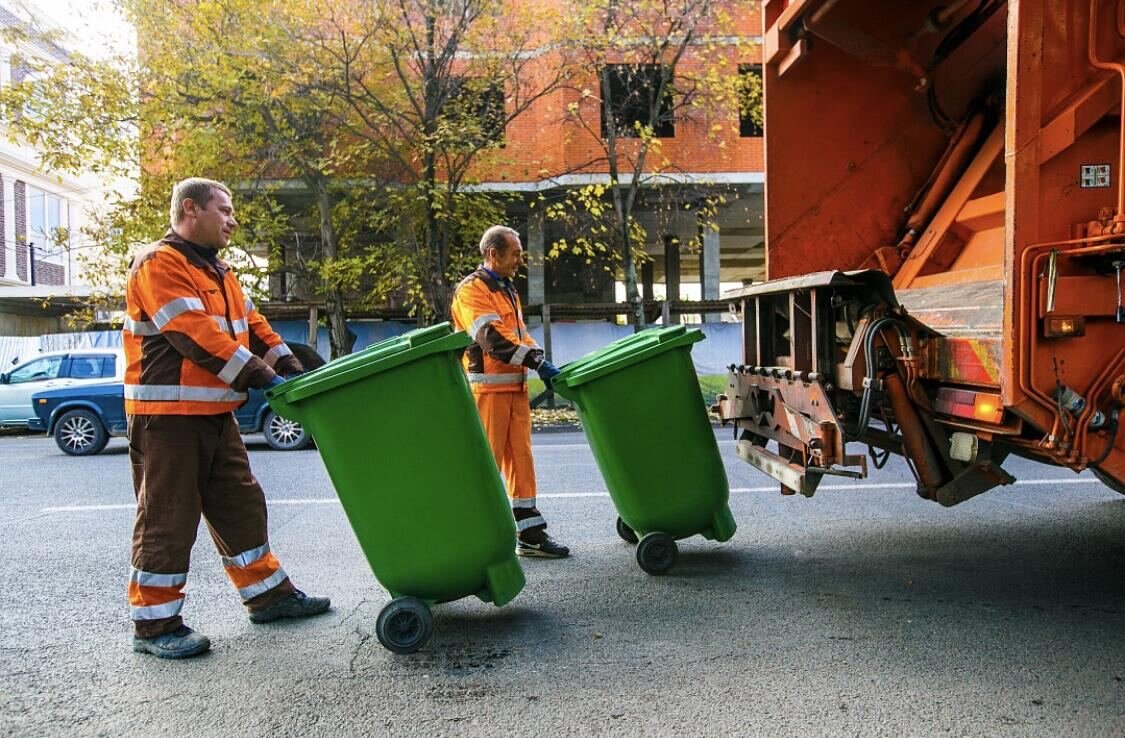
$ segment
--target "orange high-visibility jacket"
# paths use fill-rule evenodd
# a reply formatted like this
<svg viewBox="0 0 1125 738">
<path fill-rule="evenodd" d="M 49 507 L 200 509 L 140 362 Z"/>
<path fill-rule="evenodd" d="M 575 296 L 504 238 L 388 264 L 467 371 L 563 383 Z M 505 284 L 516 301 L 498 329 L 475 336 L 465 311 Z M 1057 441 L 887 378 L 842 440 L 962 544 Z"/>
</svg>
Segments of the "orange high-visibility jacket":
<svg viewBox="0 0 1125 738">
<path fill-rule="evenodd" d="M 214 266 L 194 246 L 170 230 L 163 239 L 137 254 L 130 265 L 126 295 L 127 315 L 122 335 L 126 357 L 125 408 L 128 415 L 212 415 L 233 411 L 246 400 L 245 389 L 265 387 L 277 373 L 301 371 L 301 364 L 246 297 L 229 265 L 217 259 Z"/>
<path fill-rule="evenodd" d="M 451 308 L 452 319 L 457 329 L 466 331 L 475 342 L 466 349 L 463 360 L 473 392 L 480 393 L 524 391 L 527 371 L 538 367 L 544 361 L 544 351 L 530 335 L 524 322 L 520 300 L 515 288 L 503 286 L 482 267 L 465 278 L 456 288 Z"/>
</svg>

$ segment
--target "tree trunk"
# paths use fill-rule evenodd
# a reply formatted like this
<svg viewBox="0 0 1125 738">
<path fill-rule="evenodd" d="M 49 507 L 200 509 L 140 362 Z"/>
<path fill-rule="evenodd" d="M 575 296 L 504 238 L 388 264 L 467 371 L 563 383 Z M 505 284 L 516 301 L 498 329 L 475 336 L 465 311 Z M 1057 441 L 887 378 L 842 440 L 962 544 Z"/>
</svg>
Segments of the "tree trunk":
<svg viewBox="0 0 1125 738">
<path fill-rule="evenodd" d="M 346 355 L 351 352 L 355 337 L 347 328 L 344 307 L 344 297 L 342 292 L 335 284 L 324 284 L 323 291 L 326 302 L 325 309 L 328 326 L 331 360 Z M 321 244 L 324 250 L 325 260 L 332 262 L 338 258 L 338 245 L 332 215 L 332 204 L 325 179 L 319 178 L 314 181 L 319 218 Z"/>
<path fill-rule="evenodd" d="M 630 306 L 630 322 L 636 332 L 642 330 L 646 326 L 643 310 L 643 305 L 638 288 L 636 266 L 632 248 L 629 224 L 631 208 L 622 196 L 621 188 L 613 171 L 616 168 L 611 158 L 610 163 L 614 210 L 622 246 L 623 273 L 626 295 L 626 300 Z"/>
<path fill-rule="evenodd" d="M 613 112 L 616 108 L 616 103 L 612 98 L 608 67 L 603 67 L 600 77 L 603 94 L 605 98 L 603 105 L 603 121 L 609 175 L 616 222 L 622 246 L 622 258 L 626 296 L 626 300 L 630 305 L 630 322 L 636 332 L 642 330 L 645 326 L 643 307 L 637 285 L 636 267 L 632 252 L 629 224 L 634 197 L 634 190 L 638 185 L 638 170 L 634 169 L 632 181 L 629 186 L 629 196 L 623 199 L 619 175 L 617 151 L 617 140 L 618 134 Z"/>
</svg>

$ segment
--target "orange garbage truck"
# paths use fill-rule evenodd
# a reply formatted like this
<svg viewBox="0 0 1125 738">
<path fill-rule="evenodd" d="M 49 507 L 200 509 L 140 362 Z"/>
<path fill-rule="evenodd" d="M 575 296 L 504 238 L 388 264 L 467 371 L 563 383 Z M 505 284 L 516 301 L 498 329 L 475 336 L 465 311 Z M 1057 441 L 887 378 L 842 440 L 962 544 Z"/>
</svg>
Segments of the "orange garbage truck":
<svg viewBox="0 0 1125 738">
<path fill-rule="evenodd" d="M 767 281 L 740 290 L 745 350 L 714 410 L 735 425 L 739 457 L 780 481 L 782 493 L 812 495 L 825 475 L 861 478 L 893 454 L 906 458 L 922 496 L 948 507 L 1015 480 L 1002 466 L 1010 455 L 1095 474 L 1117 492 L 1125 493 L 1125 301 L 1125 137 L 1125 0 L 764 0 L 763 15 Z"/>
</svg>

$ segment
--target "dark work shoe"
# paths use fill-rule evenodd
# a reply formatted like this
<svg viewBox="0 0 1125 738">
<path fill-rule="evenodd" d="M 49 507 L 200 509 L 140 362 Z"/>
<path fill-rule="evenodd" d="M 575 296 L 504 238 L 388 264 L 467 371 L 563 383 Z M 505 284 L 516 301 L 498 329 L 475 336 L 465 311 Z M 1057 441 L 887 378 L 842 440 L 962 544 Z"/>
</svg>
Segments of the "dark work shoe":
<svg viewBox="0 0 1125 738">
<path fill-rule="evenodd" d="M 569 548 L 557 542 L 544 533 L 540 540 L 534 543 L 523 540 L 517 540 L 516 553 L 521 556 L 528 557 L 551 558 L 565 558 L 569 556 Z"/>
<path fill-rule="evenodd" d="M 317 615 L 327 612 L 330 608 L 330 599 L 326 597 L 311 597 L 296 589 L 293 594 L 265 608 L 250 613 L 249 618 L 252 623 L 259 624 L 266 623 L 285 618 L 303 618 Z"/>
<path fill-rule="evenodd" d="M 210 640 L 205 636 L 195 632 L 184 624 L 175 630 L 162 635 L 146 639 L 134 636 L 133 641 L 133 651 L 154 655 L 161 658 L 172 659 L 189 658 L 206 652 L 210 647 Z"/>
</svg>

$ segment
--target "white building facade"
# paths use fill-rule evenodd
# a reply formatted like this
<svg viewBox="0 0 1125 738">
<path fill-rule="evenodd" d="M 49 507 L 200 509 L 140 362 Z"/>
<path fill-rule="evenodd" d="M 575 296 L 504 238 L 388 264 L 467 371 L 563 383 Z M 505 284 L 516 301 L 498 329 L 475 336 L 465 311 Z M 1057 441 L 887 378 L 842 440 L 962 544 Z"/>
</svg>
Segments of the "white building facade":
<svg viewBox="0 0 1125 738">
<path fill-rule="evenodd" d="M 104 192 L 96 178 L 70 176 L 41 170 L 37 151 L 12 139 L 12 128 L 19 123 L 0 121 L 0 231 L 3 235 L 3 246 L 0 250 L 0 286 L 66 286 L 84 283 L 78 251 L 89 246 L 81 234 L 91 215 L 104 200 Z M 67 51 L 51 41 L 37 40 L 15 43 L 0 38 L 0 85 L 8 85 L 26 78 L 31 73 L 27 60 L 32 58 L 49 63 L 66 63 Z M 26 20 L 0 5 L 0 27 L 26 27 Z"/>
</svg>

